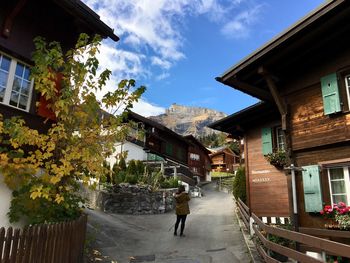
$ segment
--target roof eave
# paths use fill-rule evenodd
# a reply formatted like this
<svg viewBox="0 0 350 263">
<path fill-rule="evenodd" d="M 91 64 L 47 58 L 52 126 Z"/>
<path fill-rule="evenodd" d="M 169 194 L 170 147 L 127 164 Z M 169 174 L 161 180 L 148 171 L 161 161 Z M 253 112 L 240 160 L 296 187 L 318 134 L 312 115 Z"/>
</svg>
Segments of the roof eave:
<svg viewBox="0 0 350 263">
<path fill-rule="evenodd" d="M 244 69 L 248 66 L 267 55 L 271 51 L 277 47 L 284 43 L 300 31 L 314 22 L 318 19 L 347 0 L 333 0 L 323 4 L 313 11 L 298 21 L 280 34 L 252 53 L 224 72 L 221 76 L 216 78 L 216 80 L 232 87 L 233 86 L 226 82 L 230 78 L 238 73 Z"/>
<path fill-rule="evenodd" d="M 57 4 L 68 11 L 69 12 L 84 20 L 86 24 L 90 26 L 90 27 L 94 27 L 96 32 L 104 38 L 110 37 L 112 40 L 116 42 L 120 40 L 118 36 L 114 34 L 114 30 L 111 28 L 101 20 L 100 21 L 100 16 L 93 11 L 93 10 L 80 0 L 54 0 L 56 4 Z"/>
</svg>

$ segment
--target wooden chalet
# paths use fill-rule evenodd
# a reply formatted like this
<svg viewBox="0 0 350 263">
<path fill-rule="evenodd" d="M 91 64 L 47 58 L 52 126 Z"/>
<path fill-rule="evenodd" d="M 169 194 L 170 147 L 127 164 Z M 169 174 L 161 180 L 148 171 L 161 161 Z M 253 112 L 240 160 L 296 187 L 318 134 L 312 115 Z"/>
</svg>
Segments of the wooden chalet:
<svg viewBox="0 0 350 263">
<path fill-rule="evenodd" d="M 129 112 L 128 119 L 136 123 L 140 130 L 144 131 L 145 135 L 142 141 L 138 140 L 138 142 L 143 144 L 143 150 L 147 153 L 145 161 L 151 163 L 157 162 L 161 164 L 165 174 L 178 176 L 185 182 L 191 185 L 195 184 L 194 176 L 188 163 L 189 149 L 189 143 L 187 139 L 164 126 L 152 120 L 142 116 L 134 112 Z M 136 139 L 129 138 L 129 142 Z"/>
<path fill-rule="evenodd" d="M 94 12 L 80 0 L 63 0 L 57 1 L 53 0 L 47 1 L 42 0 L 30 1 L 23 0 L 19 1 L 5 0 L 1 2 L 0 15 L 0 100 L 0 111 L 5 117 L 16 116 L 20 116 L 24 118 L 28 125 L 41 131 L 44 129 L 42 118 L 38 118 L 38 111 L 45 118 L 48 113 L 43 109 L 37 109 L 35 102 L 40 100 L 39 94 L 36 94 L 33 88 L 35 84 L 30 78 L 30 68 L 32 65 L 31 54 L 34 50 L 34 46 L 33 39 L 37 36 L 42 36 L 48 41 L 57 41 L 61 43 L 62 48 L 67 50 L 74 47 L 80 33 L 86 33 L 91 35 L 98 34 L 104 38 L 109 37 L 116 41 L 119 39 L 107 25 L 101 21 L 98 15 Z"/>
<path fill-rule="evenodd" d="M 325 220 L 318 212 L 326 205 L 332 205 L 341 201 L 350 206 L 350 180 L 349 176 L 350 158 L 350 49 L 348 43 L 350 39 L 350 2 L 341 0 L 328 1 L 252 54 L 242 60 L 216 79 L 220 82 L 264 101 L 241 111 L 215 123 L 211 127 L 244 138 L 248 198 L 248 207 L 259 216 L 286 216 L 289 210 L 296 228 L 303 232 L 317 235 L 344 242 L 349 242 L 349 234 L 339 231 L 322 230 L 326 224 Z M 285 151 L 287 158 L 286 166 L 295 165 L 296 195 L 293 199 L 291 172 L 279 170 L 269 163 L 265 157 L 279 150 Z"/>
<path fill-rule="evenodd" d="M 184 137 L 189 142 L 188 153 L 188 165 L 194 176 L 197 176 L 200 181 L 208 181 L 209 174 L 211 170 L 211 161 L 209 156 L 210 152 L 207 148 L 200 143 L 194 136 L 190 135 Z"/>
<path fill-rule="evenodd" d="M 229 148 L 227 147 L 221 147 L 218 149 L 211 149 L 211 152 L 209 156 L 211 161 L 211 170 L 217 172 L 229 173 L 233 173 L 236 171 L 240 164 L 240 159 L 238 155 Z"/>
<path fill-rule="evenodd" d="M 34 47 L 33 39 L 38 36 L 44 37 L 48 41 L 55 41 L 60 42 L 63 49 L 66 50 L 73 48 L 80 33 L 86 33 L 90 35 L 98 34 L 105 38 L 109 37 L 115 41 L 119 39 L 113 32 L 113 30 L 100 20 L 99 16 L 88 7 L 81 0 L 37 0 L 33 1 L 21 0 L 3 0 L 0 4 L 0 108 L 0 112 L 5 119 L 14 116 L 21 116 L 29 127 L 36 129 L 40 132 L 46 132 L 51 122 L 43 122 L 50 113 L 44 108 L 37 109 L 36 102 L 40 100 L 40 94 L 37 94 L 34 89 L 35 82 L 30 77 L 30 71 L 33 64 L 31 57 Z M 0 177 L 0 226 L 9 226 L 7 214 L 12 195 L 7 186 L 5 186 Z"/>
<path fill-rule="evenodd" d="M 278 141 L 278 135 L 281 130 L 280 114 L 274 105 L 261 102 L 228 116 L 223 119 L 211 124 L 211 128 L 229 133 L 238 140 L 244 140 L 244 155 L 246 172 L 247 188 L 247 203 L 250 208 L 257 216 L 266 217 L 289 217 L 290 213 L 289 204 L 289 199 L 287 183 L 287 177 L 283 169 L 277 168 L 269 163 L 264 156 L 262 142 L 262 130 L 266 127 L 271 127 L 271 148 L 275 150 L 284 149 L 283 139 Z M 214 163 L 214 159 L 212 157 L 212 167 Z"/>
</svg>

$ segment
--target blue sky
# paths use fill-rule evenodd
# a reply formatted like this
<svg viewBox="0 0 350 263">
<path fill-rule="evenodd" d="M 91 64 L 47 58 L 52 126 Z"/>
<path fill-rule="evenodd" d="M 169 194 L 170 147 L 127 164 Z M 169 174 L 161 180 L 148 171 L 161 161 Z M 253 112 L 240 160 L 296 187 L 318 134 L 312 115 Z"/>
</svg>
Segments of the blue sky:
<svg viewBox="0 0 350 263">
<path fill-rule="evenodd" d="M 123 78 L 134 78 L 139 85 L 147 85 L 147 90 L 140 102 L 133 107 L 135 111 L 145 116 L 160 114 L 173 103 L 190 106 L 207 107 L 230 114 L 240 110 L 258 101 L 251 97 L 217 82 L 215 78 L 246 56 L 294 23 L 321 4 L 324 0 L 269 0 L 263 1 L 249 0 L 99 0 L 83 0 L 87 5 L 100 15 L 102 20 L 115 30 L 116 34 L 122 39 L 116 43 L 106 39 L 102 45 L 100 58 L 101 66 L 111 69 L 113 73 L 112 82 L 107 85 L 106 90 L 114 89 L 112 84 Z"/>
</svg>

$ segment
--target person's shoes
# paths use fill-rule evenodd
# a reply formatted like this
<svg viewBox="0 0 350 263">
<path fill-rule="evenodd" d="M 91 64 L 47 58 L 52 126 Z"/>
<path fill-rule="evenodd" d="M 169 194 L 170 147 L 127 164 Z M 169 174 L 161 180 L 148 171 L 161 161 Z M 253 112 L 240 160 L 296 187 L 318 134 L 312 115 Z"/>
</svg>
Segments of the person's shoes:
<svg viewBox="0 0 350 263">
<path fill-rule="evenodd" d="M 185 234 L 180 234 L 180 237 L 185 237 Z"/>
<path fill-rule="evenodd" d="M 177 236 L 177 234 L 178 233 L 174 232 L 174 236 Z"/>
</svg>

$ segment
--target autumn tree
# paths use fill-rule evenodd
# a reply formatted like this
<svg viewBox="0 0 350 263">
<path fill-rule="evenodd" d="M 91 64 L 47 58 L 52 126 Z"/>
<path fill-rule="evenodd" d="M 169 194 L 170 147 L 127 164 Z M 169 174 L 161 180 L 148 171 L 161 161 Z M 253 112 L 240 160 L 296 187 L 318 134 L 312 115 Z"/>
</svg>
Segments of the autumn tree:
<svg viewBox="0 0 350 263">
<path fill-rule="evenodd" d="M 9 213 L 10 221 L 24 220 L 28 223 L 54 222 L 76 218 L 81 214 L 84 201 L 79 194 L 79 186 L 78 182 L 89 183 L 91 178 L 98 178 L 106 174 L 107 166 L 102 164 L 113 152 L 113 148 L 116 142 L 123 140 L 128 127 L 123 122 L 124 115 L 140 97 L 145 90 L 143 86 L 136 88 L 135 80 L 123 80 L 118 84 L 113 92 L 108 92 L 99 101 L 95 95 L 100 93 L 112 74 L 109 70 L 100 71 L 96 56 L 99 50 L 101 40 L 98 36 L 91 39 L 83 33 L 77 42 L 75 48 L 64 53 L 58 42 L 47 43 L 41 38 L 35 38 L 35 45 L 36 49 L 33 55 L 34 66 L 32 70 L 32 76 L 35 81 L 35 89 L 47 101 L 47 108 L 54 113 L 55 119 L 54 123 L 45 134 L 41 134 L 36 130 L 29 128 L 21 118 L 0 119 L 0 171 L 6 184 L 14 192 Z M 107 113 L 116 112 L 119 108 L 120 115 L 112 115 Z"/>
</svg>

